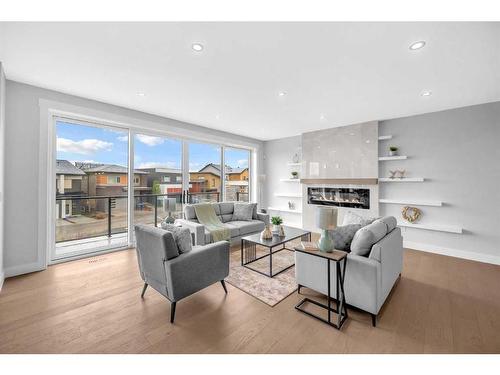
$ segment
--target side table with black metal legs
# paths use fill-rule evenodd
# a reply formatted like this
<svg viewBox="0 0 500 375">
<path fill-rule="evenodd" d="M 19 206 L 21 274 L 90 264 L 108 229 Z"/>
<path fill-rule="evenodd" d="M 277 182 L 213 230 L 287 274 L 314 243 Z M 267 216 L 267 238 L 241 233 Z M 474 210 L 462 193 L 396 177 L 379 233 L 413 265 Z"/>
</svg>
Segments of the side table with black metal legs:
<svg viewBox="0 0 500 375">
<path fill-rule="evenodd" d="M 327 281 L 328 285 L 327 290 L 327 305 L 318 302 L 309 298 L 305 298 L 296 305 L 295 308 L 300 311 L 325 323 L 338 329 L 340 329 L 348 317 L 348 312 L 347 312 L 344 288 L 344 283 L 347 259 L 347 253 L 342 251 L 334 250 L 330 253 L 322 252 L 316 249 L 307 250 L 296 246 L 295 251 L 325 259 L 327 263 Z M 336 272 L 336 309 L 331 306 L 332 299 L 331 292 L 331 263 L 335 262 Z M 306 303 L 308 302 L 327 310 L 327 319 L 305 310 L 302 305 Z M 337 322 L 332 321 L 332 312 L 337 315 Z"/>
</svg>

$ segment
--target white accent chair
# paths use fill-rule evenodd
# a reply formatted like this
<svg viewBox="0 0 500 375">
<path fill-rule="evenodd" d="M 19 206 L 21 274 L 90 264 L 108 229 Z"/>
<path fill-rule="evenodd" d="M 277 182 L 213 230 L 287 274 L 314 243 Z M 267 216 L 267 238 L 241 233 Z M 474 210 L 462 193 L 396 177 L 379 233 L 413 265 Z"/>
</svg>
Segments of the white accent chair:
<svg viewBox="0 0 500 375">
<path fill-rule="evenodd" d="M 376 326 L 377 316 L 389 294 L 402 272 L 403 241 L 400 228 L 396 227 L 396 218 L 388 217 L 379 220 L 359 230 L 356 235 L 351 246 L 351 253 L 348 253 L 344 286 L 347 304 L 358 308 L 371 314 L 373 326 Z M 295 252 L 295 261 L 296 279 L 299 286 L 299 294 L 302 287 L 307 287 L 325 295 L 327 294 L 327 265 L 324 259 L 299 252 Z M 371 244 L 368 255 L 361 255 L 354 253 L 353 248 L 356 244 L 356 237 L 360 231 L 370 232 L 372 224 L 376 226 L 377 222 L 384 222 L 387 228 L 384 234 L 380 234 L 372 238 L 376 241 Z M 331 295 L 336 296 L 336 267 L 331 267 Z"/>
</svg>

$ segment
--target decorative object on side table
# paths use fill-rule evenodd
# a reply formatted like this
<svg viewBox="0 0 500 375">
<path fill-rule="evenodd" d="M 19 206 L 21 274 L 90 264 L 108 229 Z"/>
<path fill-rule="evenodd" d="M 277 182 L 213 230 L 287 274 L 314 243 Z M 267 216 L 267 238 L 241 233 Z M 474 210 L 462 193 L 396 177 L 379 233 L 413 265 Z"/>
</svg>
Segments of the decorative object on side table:
<svg viewBox="0 0 500 375">
<path fill-rule="evenodd" d="M 390 146 L 389 149 L 389 156 L 397 156 L 398 154 L 398 147 L 392 146 Z"/>
<path fill-rule="evenodd" d="M 265 240 L 270 239 L 272 239 L 273 235 L 273 234 L 270 228 L 270 225 L 266 225 L 264 230 L 261 233 L 261 239 Z"/>
<path fill-rule="evenodd" d="M 410 223 L 414 223 L 414 222 L 418 221 L 422 214 L 421 210 L 415 207 L 407 206 L 405 206 L 402 210 L 402 217 L 407 221 Z"/>
<path fill-rule="evenodd" d="M 164 222 L 168 224 L 172 224 L 175 222 L 175 218 L 171 216 L 171 211 L 175 211 L 176 209 L 176 198 L 165 198 L 164 201 L 164 210 L 168 212 L 168 216 L 164 219 Z"/>
<path fill-rule="evenodd" d="M 337 217 L 338 213 L 337 209 L 333 208 L 329 208 L 319 207 L 317 211 L 316 218 L 316 224 L 322 231 L 318 244 L 320 251 L 325 252 L 331 252 L 334 248 L 334 244 L 332 240 L 328 231 L 337 228 Z"/>
<path fill-rule="evenodd" d="M 281 224 L 283 223 L 283 219 L 279 216 L 275 216 L 271 218 L 271 222 L 273 225 L 273 233 L 279 236 L 283 236 L 285 235 L 284 230 Z"/>
<path fill-rule="evenodd" d="M 290 210 L 295 210 L 295 203 L 294 203 L 290 201 L 288 201 L 288 206 Z"/>
<path fill-rule="evenodd" d="M 294 179 L 298 179 L 298 172 L 296 171 L 292 171 L 291 174 L 291 178 Z"/>
</svg>

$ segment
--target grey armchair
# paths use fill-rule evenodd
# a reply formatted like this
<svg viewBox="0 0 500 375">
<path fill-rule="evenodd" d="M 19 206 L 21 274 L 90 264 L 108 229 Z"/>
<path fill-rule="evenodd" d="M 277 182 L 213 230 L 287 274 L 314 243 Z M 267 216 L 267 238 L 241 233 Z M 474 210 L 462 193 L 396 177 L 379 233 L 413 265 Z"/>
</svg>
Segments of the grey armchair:
<svg viewBox="0 0 500 375">
<path fill-rule="evenodd" d="M 221 241 L 204 246 L 194 246 L 192 250 L 186 253 L 179 253 L 177 245 L 171 232 L 150 226 L 142 225 L 135 225 L 137 255 L 141 277 L 145 283 L 142 291 L 141 298 L 143 297 L 148 286 L 150 286 L 168 299 L 171 303 L 171 323 L 174 323 L 176 302 L 220 280 L 226 294 L 228 292 L 223 279 L 229 275 L 229 242 Z"/>
</svg>

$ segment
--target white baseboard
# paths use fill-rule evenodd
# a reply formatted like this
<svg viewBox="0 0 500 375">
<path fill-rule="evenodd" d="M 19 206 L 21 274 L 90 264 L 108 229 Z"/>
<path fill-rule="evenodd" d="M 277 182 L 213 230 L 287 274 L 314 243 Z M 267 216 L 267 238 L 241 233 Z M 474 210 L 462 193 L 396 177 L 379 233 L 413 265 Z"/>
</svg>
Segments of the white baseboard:
<svg viewBox="0 0 500 375">
<path fill-rule="evenodd" d="M 403 246 L 406 248 L 438 254 L 448 256 L 471 260 L 480 262 L 493 264 L 500 265 L 500 256 L 496 256 L 455 249 L 441 247 L 429 244 L 420 243 L 409 241 L 403 241 Z"/>
<path fill-rule="evenodd" d="M 1 292 L 5 278 L 5 274 L 3 270 L 0 270 L 0 292 Z"/>
<path fill-rule="evenodd" d="M 23 274 L 39 271 L 46 269 L 46 265 L 39 262 L 35 262 L 33 263 L 25 264 L 17 266 L 6 268 L 4 272 L 5 272 L 5 277 L 11 277 Z"/>
</svg>

